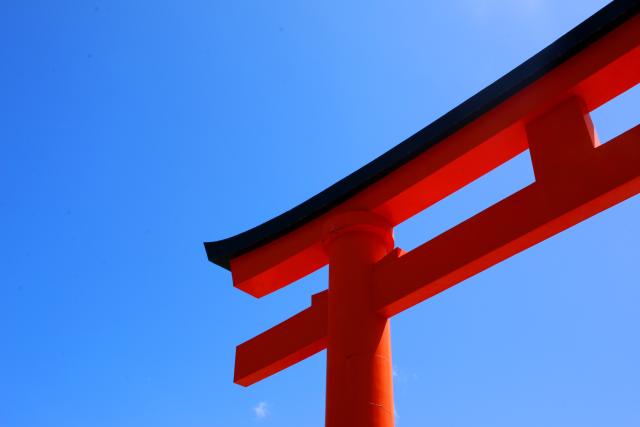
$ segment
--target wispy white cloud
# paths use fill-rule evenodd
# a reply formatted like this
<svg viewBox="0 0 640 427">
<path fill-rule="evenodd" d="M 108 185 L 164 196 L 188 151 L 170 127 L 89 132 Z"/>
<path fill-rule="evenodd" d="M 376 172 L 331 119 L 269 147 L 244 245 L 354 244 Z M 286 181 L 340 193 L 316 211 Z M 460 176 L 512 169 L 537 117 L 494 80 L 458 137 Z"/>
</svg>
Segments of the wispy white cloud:
<svg viewBox="0 0 640 427">
<path fill-rule="evenodd" d="M 268 408 L 268 404 L 265 402 L 259 402 L 253 409 L 256 418 L 259 419 L 265 419 L 269 414 Z"/>
</svg>

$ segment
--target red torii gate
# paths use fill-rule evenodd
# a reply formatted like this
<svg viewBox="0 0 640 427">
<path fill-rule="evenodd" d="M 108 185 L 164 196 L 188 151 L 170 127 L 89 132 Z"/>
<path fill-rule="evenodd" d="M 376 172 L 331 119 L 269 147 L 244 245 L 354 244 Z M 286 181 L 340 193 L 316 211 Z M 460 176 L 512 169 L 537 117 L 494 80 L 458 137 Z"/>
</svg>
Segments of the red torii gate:
<svg viewBox="0 0 640 427">
<path fill-rule="evenodd" d="M 256 297 L 266 296 L 329 263 L 329 290 L 312 296 L 312 306 L 236 348 L 235 382 L 246 387 L 327 348 L 326 426 L 394 426 L 389 318 L 394 315 L 640 192 L 640 125 L 601 146 L 588 113 L 640 82 L 640 1 L 616 0 L 517 68 L 379 158 L 295 208 L 259 226 L 231 238 L 205 244 L 209 260 L 232 271 L 234 286 Z M 394 248 L 392 228 L 526 150 L 530 151 L 536 182 L 409 252 Z"/>
</svg>

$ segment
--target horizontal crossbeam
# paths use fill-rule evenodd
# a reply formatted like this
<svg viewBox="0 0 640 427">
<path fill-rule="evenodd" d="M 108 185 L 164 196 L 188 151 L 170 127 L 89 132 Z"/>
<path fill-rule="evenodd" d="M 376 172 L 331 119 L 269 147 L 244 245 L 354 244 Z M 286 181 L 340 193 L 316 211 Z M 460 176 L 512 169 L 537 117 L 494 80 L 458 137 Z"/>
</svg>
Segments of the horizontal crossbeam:
<svg viewBox="0 0 640 427">
<path fill-rule="evenodd" d="M 392 316 L 576 224 L 639 193 L 640 189 L 640 125 L 609 142 L 593 150 L 599 153 L 580 166 L 591 171 L 587 174 L 575 175 L 570 179 L 543 186 L 539 181 L 534 183 L 395 260 L 382 260 L 376 268 L 374 276 L 374 303 L 377 310 L 385 316 Z"/>
<path fill-rule="evenodd" d="M 312 305 L 308 308 L 263 333 L 236 347 L 236 360 L 234 376 L 234 382 L 244 386 L 248 386 L 280 371 L 326 348 L 327 334 L 327 322 L 328 290 L 312 296 Z"/>
</svg>

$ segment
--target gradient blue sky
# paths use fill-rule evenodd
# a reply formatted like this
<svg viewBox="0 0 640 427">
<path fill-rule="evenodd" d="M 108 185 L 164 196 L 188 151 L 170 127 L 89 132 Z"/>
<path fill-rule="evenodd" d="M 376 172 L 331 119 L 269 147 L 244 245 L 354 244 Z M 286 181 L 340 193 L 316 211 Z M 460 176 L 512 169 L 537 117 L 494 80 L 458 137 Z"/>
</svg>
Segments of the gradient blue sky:
<svg viewBox="0 0 640 427">
<path fill-rule="evenodd" d="M 378 156 L 522 62 L 607 3 L 603 0 L 497 0 L 305 2 L 263 1 L 5 1 L 0 14 L 0 366 L 0 427 L 324 426 L 324 352 L 248 389 L 232 384 L 234 346 L 307 306 L 311 294 L 326 288 L 326 269 L 259 301 L 232 288 L 229 273 L 207 262 L 201 242 L 222 238 L 247 229 L 295 205 Z M 640 200 L 636 197 L 479 275 L 392 319 L 397 426 L 640 426 L 640 286 L 638 260 Z M 532 181 L 529 159 L 525 154 L 396 229 L 398 245 L 410 249 Z M 604 140 L 638 123 L 640 98 L 638 87 L 614 105 L 593 115 Z"/>
</svg>

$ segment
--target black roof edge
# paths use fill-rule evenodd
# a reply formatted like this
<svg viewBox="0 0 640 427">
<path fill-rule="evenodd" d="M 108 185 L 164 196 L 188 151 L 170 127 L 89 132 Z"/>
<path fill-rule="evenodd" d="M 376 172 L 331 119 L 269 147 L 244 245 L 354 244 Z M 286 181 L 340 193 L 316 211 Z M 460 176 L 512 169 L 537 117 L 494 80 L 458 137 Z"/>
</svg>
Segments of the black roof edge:
<svg viewBox="0 0 640 427">
<path fill-rule="evenodd" d="M 640 11 L 640 0 L 614 0 L 590 17 L 529 59 L 502 77 L 382 155 L 299 205 L 249 230 L 222 240 L 204 243 L 208 260 L 226 269 L 230 269 L 230 260 L 263 245 L 316 218 L 414 158 L 521 90 L 631 18 Z"/>
</svg>

